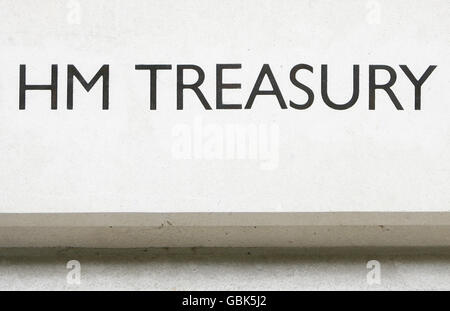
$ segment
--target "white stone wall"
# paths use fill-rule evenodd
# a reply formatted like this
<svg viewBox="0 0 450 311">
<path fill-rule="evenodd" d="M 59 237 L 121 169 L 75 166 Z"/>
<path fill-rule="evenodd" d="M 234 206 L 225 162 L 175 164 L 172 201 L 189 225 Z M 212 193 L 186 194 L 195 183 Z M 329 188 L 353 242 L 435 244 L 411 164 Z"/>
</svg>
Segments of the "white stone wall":
<svg viewBox="0 0 450 311">
<path fill-rule="evenodd" d="M 134 250 L 66 249 L 0 249 L 0 290 L 208 290 L 383 290 L 450 290 L 450 254 L 449 250 L 435 249 L 374 249 L 370 250 L 354 249 L 245 249 L 138 249 Z M 80 284 L 68 284 L 66 278 L 69 271 L 65 266 L 69 260 L 79 260 L 81 268 Z M 380 284 L 368 284 L 367 274 L 374 270 L 366 268 L 369 260 L 377 260 L 380 265 Z"/>
</svg>

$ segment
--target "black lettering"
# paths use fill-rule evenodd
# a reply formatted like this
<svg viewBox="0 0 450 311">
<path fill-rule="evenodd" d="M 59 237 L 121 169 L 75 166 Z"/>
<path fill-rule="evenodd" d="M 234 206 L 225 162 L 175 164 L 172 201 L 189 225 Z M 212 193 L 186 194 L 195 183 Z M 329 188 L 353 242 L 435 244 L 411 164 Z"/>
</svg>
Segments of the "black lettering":
<svg viewBox="0 0 450 311">
<path fill-rule="evenodd" d="M 251 109 L 255 99 L 257 95 L 275 95 L 282 109 L 287 109 L 287 107 L 280 90 L 270 67 L 268 64 L 264 64 L 256 81 L 246 105 L 244 109 Z M 268 77 L 272 87 L 272 90 L 260 90 L 260 88 L 265 76 Z"/>
<path fill-rule="evenodd" d="M 74 65 L 68 65 L 67 70 L 67 109 L 72 110 L 73 108 L 73 84 L 74 76 L 78 80 L 87 92 L 89 92 L 100 78 L 103 78 L 103 91 L 102 106 L 103 110 L 109 110 L 109 65 L 103 65 L 90 82 L 87 82 Z"/>
<path fill-rule="evenodd" d="M 212 110 L 211 106 L 210 106 L 205 97 L 199 88 L 199 86 L 203 83 L 205 78 L 205 74 L 203 70 L 199 66 L 193 65 L 178 65 L 177 68 L 177 110 L 183 110 L 184 103 L 183 102 L 183 89 L 189 89 L 193 90 L 206 110 Z M 184 84 L 183 75 L 185 69 L 195 70 L 198 74 L 198 79 L 195 83 L 191 84 Z"/>
<path fill-rule="evenodd" d="M 172 65 L 136 65 L 134 70 L 149 70 L 150 72 L 150 110 L 156 110 L 157 108 L 157 71 L 160 70 L 168 70 L 172 69 Z"/>
<path fill-rule="evenodd" d="M 418 81 L 415 77 L 407 66 L 408 65 L 400 65 L 400 69 L 401 68 L 408 78 L 413 84 L 415 88 L 415 110 L 421 110 L 421 87 L 437 66 L 435 65 L 430 65 Z"/>
<path fill-rule="evenodd" d="M 395 71 L 392 67 L 385 65 L 369 65 L 369 110 L 375 110 L 375 93 L 376 89 L 382 89 L 386 92 L 397 109 L 398 110 L 403 110 L 403 108 L 395 95 L 391 89 L 395 82 L 397 76 Z M 376 84 L 375 78 L 376 70 L 386 70 L 390 75 L 390 79 L 386 84 L 380 85 Z"/>
<path fill-rule="evenodd" d="M 290 80 L 294 86 L 295 86 L 303 90 L 308 95 L 308 99 L 306 103 L 304 104 L 297 104 L 291 100 L 289 105 L 293 108 L 300 110 L 306 109 L 310 107 L 313 103 L 314 99 L 314 94 L 312 90 L 308 87 L 301 83 L 296 79 L 296 75 L 299 70 L 305 69 L 313 73 L 313 67 L 309 65 L 305 64 L 298 64 L 291 69 L 290 74 Z"/>
<path fill-rule="evenodd" d="M 357 102 L 359 95 L 359 65 L 353 65 L 353 94 L 349 102 L 343 104 L 339 104 L 332 102 L 328 95 L 328 74 L 327 65 L 321 65 L 321 93 L 323 101 L 330 107 L 336 110 L 344 110 L 349 108 L 353 106 Z"/>
<path fill-rule="evenodd" d="M 242 109 L 242 104 L 229 104 L 225 105 L 223 102 L 223 89 L 241 89 L 241 84 L 236 83 L 232 84 L 228 83 L 228 84 L 223 83 L 223 69 L 241 69 L 242 65 L 240 64 L 217 64 L 216 67 L 216 109 Z"/>
<path fill-rule="evenodd" d="M 58 66 L 54 64 L 51 67 L 51 85 L 30 85 L 26 84 L 26 65 L 21 64 L 20 67 L 20 71 L 19 94 L 19 110 L 25 110 L 26 104 L 26 90 L 51 90 L 51 109 L 56 111 L 57 107 L 57 97 L 58 75 Z"/>
</svg>

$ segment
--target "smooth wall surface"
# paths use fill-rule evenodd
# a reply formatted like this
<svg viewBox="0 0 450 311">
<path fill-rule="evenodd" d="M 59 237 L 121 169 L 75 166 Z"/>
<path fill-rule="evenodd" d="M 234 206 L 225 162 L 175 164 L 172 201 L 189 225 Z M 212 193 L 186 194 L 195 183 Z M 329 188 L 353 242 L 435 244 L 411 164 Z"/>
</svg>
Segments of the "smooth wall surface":
<svg viewBox="0 0 450 311">
<path fill-rule="evenodd" d="M 79 249 L 0 249 L 0 290 L 24 290 L 28 289 L 47 290 L 188 290 L 347 290 L 450 290 L 450 252 L 444 250 L 434 249 L 398 249 L 394 250 L 378 249 L 365 250 L 361 249 L 258 249 L 253 248 L 231 249 L 192 249 L 87 250 Z M 67 267 L 68 262 L 76 260 L 80 263 L 80 284 L 68 284 L 67 274 L 74 269 L 73 262 Z M 373 278 L 374 269 L 379 269 L 380 275 L 379 284 L 368 280 Z"/>
<path fill-rule="evenodd" d="M 104 1 L 23 1 L 1 0 L 0 8 L 0 212 L 280 212 L 333 211 L 449 211 L 450 202 L 449 181 L 450 177 L 449 68 L 449 4 L 447 0 L 414 1 L 293 1 L 233 1 L 205 0 L 183 1 Z M 224 89 L 224 103 L 245 106 L 263 65 L 269 64 L 287 105 L 291 99 L 298 104 L 307 102 L 306 93 L 290 82 L 290 71 L 296 64 L 310 64 L 315 70 L 298 72 L 296 78 L 315 92 L 314 104 L 306 110 L 282 109 L 276 96 L 258 96 L 251 109 L 216 110 L 216 64 L 242 64 L 242 69 L 224 70 L 224 83 L 240 83 L 241 89 Z M 89 93 L 74 79 L 74 110 L 67 110 L 67 64 L 75 65 L 88 82 L 104 63 L 110 65 L 110 109 L 102 110 L 101 80 Z M 184 90 L 184 110 L 177 110 L 177 67 L 180 63 L 199 65 L 206 74 L 201 89 L 213 109 L 206 110 L 192 90 Z M 397 76 L 393 89 L 404 110 L 398 110 L 384 91 L 377 90 L 375 110 L 369 110 L 369 65 L 391 65 Z M 19 64 L 26 64 L 26 84 L 49 84 L 51 65 L 58 64 L 58 110 L 50 110 L 50 91 L 26 91 L 26 110 L 19 110 Z M 336 110 L 326 106 L 321 95 L 321 64 L 328 65 L 329 95 L 335 102 L 346 103 L 352 96 L 353 65 L 360 65 L 360 91 L 357 103 L 347 110 Z M 173 69 L 158 73 L 158 110 L 149 110 L 149 72 L 135 70 L 135 64 L 171 64 Z M 437 66 L 421 88 L 422 109 L 414 110 L 414 86 L 398 65 L 406 65 L 419 78 L 430 65 Z M 389 75 L 381 69 L 376 78 L 378 84 L 388 83 Z M 186 72 L 186 83 L 194 83 L 198 77 L 192 70 Z M 261 86 L 262 91 L 273 89 L 266 76 Z"/>
</svg>

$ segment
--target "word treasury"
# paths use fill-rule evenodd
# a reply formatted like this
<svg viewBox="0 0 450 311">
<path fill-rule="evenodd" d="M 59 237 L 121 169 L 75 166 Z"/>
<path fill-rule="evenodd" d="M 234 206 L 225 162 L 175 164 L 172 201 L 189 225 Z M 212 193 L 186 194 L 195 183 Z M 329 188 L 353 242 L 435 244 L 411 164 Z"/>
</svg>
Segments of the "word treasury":
<svg viewBox="0 0 450 311">
<path fill-rule="evenodd" d="M 345 78 L 339 79 L 340 72 L 333 72 L 333 81 L 342 81 L 349 86 L 348 99 L 339 102 L 330 95 L 329 88 L 329 66 L 325 64 L 320 65 L 320 89 L 316 90 L 302 81 L 299 76 L 314 75 L 316 70 L 313 66 L 306 64 L 298 64 L 294 66 L 283 76 L 283 80 L 289 78 L 291 88 L 297 89 L 305 99 L 301 100 L 287 97 L 283 92 L 277 77 L 269 64 L 263 64 L 251 81 L 224 81 L 224 73 L 239 73 L 243 68 L 242 64 L 235 63 L 231 64 L 216 64 L 214 81 L 215 85 L 215 98 L 207 98 L 204 91 L 205 87 L 204 83 L 207 78 L 205 72 L 200 66 L 191 64 L 141 64 L 135 65 L 135 70 L 147 72 L 150 79 L 149 88 L 150 95 L 149 110 L 158 110 L 157 94 L 163 91 L 168 92 L 167 87 L 163 90 L 158 89 L 158 80 L 161 76 L 170 77 L 170 72 L 175 77 L 176 71 L 176 102 L 173 109 L 180 110 L 189 109 L 184 97 L 187 92 L 191 92 L 197 99 L 198 104 L 206 110 L 227 110 L 252 109 L 260 97 L 271 98 L 275 107 L 286 109 L 304 110 L 312 106 L 319 92 L 324 104 L 335 110 L 348 110 L 360 101 L 365 102 L 369 110 L 375 110 L 377 106 L 377 96 L 388 96 L 394 108 L 398 110 L 410 109 L 421 110 L 422 106 L 422 88 L 424 84 L 436 68 L 436 65 L 429 65 L 424 71 L 414 72 L 406 65 L 399 65 L 397 69 L 387 65 L 367 65 L 368 81 L 365 82 L 368 87 L 368 98 L 363 101 L 360 97 L 360 65 L 354 65 L 350 68 L 353 74 L 352 79 Z M 70 64 L 67 66 L 66 95 L 66 108 L 70 110 L 74 109 L 74 79 L 88 92 L 101 80 L 102 84 L 102 109 L 107 111 L 110 107 L 110 65 L 104 64 L 91 79 L 86 78 L 74 65 Z M 58 65 L 51 65 L 51 84 L 32 84 L 27 81 L 27 65 L 20 65 L 19 90 L 19 110 L 25 110 L 33 101 L 27 102 L 27 95 L 30 91 L 43 90 L 51 92 L 50 107 L 53 111 L 58 109 L 58 69 Z M 402 103 L 392 87 L 401 76 L 410 86 L 410 94 L 414 94 L 414 102 Z M 244 84 L 251 90 L 241 100 L 234 102 L 225 101 L 224 97 L 231 93 L 241 89 Z M 186 79 L 187 74 L 196 76 L 193 82 Z M 385 81 L 379 83 L 379 74 Z M 190 101 L 189 105 L 196 104 Z"/>
</svg>

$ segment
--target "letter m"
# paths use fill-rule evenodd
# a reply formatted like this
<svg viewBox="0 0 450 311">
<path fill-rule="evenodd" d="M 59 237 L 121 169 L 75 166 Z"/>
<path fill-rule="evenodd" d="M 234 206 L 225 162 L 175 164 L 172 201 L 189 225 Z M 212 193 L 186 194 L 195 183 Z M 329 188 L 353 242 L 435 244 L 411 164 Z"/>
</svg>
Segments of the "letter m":
<svg viewBox="0 0 450 311">
<path fill-rule="evenodd" d="M 86 91 L 90 91 L 100 78 L 103 78 L 103 95 L 102 104 L 103 110 L 109 110 L 109 65 L 103 65 L 90 82 L 87 82 L 74 65 L 68 65 L 67 70 L 67 109 L 72 110 L 73 108 L 73 83 L 74 77 L 79 81 Z"/>
</svg>

